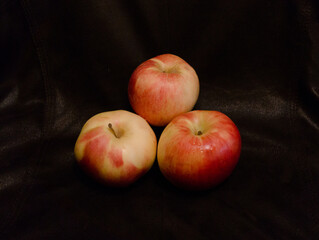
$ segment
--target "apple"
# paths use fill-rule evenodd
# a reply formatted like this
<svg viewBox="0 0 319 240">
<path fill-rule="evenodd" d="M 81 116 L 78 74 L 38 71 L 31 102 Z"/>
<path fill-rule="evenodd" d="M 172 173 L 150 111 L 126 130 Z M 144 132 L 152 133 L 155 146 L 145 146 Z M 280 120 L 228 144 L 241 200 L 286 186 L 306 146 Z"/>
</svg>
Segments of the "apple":
<svg viewBox="0 0 319 240">
<path fill-rule="evenodd" d="M 182 114 L 174 118 L 165 128 L 160 137 L 158 145 L 157 158 L 160 170 L 169 181 L 176 186 L 188 190 L 205 190 L 213 187 L 221 183 L 231 174 L 239 159 L 241 148 L 241 137 L 238 129 L 231 119 L 221 112 L 204 110 L 197 110 Z"/>
<path fill-rule="evenodd" d="M 155 134 L 149 124 L 141 117 L 134 113 L 123 110 L 104 112 L 96 115 L 89 119 L 84 125 L 76 142 L 74 150 L 76 159 L 81 167 L 90 175 L 100 182 L 113 187 L 124 187 L 133 183 L 148 171 L 153 164 L 156 157 L 157 140 Z"/>
<path fill-rule="evenodd" d="M 194 69 L 186 62 L 178 56 L 171 54 L 163 54 L 150 59 L 144 62 L 135 69 L 130 78 L 128 88 L 128 94 L 130 103 L 135 112 L 141 116 L 154 126 L 165 126 L 176 116 L 182 113 L 192 110 L 199 96 L 199 79 Z"/>
</svg>

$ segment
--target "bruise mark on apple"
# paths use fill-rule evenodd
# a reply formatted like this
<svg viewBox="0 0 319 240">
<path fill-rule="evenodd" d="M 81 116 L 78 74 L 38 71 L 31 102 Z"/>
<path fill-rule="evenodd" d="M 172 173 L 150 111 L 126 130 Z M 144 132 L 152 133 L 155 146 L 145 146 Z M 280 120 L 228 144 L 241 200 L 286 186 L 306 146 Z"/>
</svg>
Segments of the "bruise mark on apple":
<svg viewBox="0 0 319 240">
<path fill-rule="evenodd" d="M 109 159 L 110 157 L 111 162 L 114 167 L 118 168 L 122 166 L 124 162 L 123 163 L 122 151 L 118 149 L 115 148 L 111 149 L 108 153 Z"/>
</svg>

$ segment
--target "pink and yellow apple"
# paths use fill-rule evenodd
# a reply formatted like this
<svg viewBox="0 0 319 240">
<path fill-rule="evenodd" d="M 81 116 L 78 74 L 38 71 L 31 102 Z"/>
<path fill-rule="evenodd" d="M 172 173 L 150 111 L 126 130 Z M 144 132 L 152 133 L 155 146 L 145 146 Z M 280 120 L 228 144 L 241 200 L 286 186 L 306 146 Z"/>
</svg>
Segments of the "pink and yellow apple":
<svg viewBox="0 0 319 240">
<path fill-rule="evenodd" d="M 157 157 L 160 170 L 167 179 L 176 186 L 182 188 L 190 190 L 204 190 L 215 186 L 222 182 L 231 174 L 239 159 L 241 148 L 241 138 L 238 129 L 231 119 L 221 112 L 215 111 L 210 111 L 198 110 L 179 115 L 169 123 L 161 134 L 158 145 Z"/>
<path fill-rule="evenodd" d="M 76 159 L 82 168 L 90 175 L 99 181 L 107 185 L 117 187 L 121 187 L 130 185 L 143 175 L 150 169 L 154 162 L 156 155 L 157 139 L 151 127 L 142 117 L 130 112 L 122 110 L 116 111 L 111 111 L 98 114 L 89 119 L 84 125 L 76 142 L 74 151 Z"/>
<path fill-rule="evenodd" d="M 178 56 L 171 54 L 163 54 L 146 61 L 137 67 L 129 79 L 128 94 L 130 103 L 135 112 L 148 121 L 151 125 L 158 126 L 163 126 L 169 123 L 173 118 L 182 113 L 192 110 L 199 96 L 199 79 L 194 69 L 186 62 Z"/>
</svg>

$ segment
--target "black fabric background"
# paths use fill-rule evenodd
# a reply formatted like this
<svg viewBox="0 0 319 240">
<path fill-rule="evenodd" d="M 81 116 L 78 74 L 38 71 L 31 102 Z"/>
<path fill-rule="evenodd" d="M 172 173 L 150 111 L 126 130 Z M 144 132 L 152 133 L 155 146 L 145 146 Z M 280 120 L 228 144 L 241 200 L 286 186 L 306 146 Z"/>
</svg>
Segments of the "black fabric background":
<svg viewBox="0 0 319 240">
<path fill-rule="evenodd" d="M 289 1 L 263 0 L 159 1 L 73 0 L 0 0 L 0 239 L 237 239 L 319 239 L 319 186 L 319 1 L 293 0 Z M 181 191 L 167 182 L 161 174 L 156 163 L 148 173 L 132 186 L 124 189 L 112 189 L 99 185 L 80 170 L 74 159 L 73 148 L 81 127 L 89 117 L 100 112 L 118 109 L 132 110 L 127 98 L 127 86 L 130 75 L 141 62 L 162 53 L 172 53 L 184 58 L 197 72 L 202 86 L 196 108 L 223 111 L 236 123 L 242 135 L 242 153 L 239 163 L 230 178 L 214 189 L 197 193 Z M 154 128 L 158 138 L 163 128 Z"/>
</svg>

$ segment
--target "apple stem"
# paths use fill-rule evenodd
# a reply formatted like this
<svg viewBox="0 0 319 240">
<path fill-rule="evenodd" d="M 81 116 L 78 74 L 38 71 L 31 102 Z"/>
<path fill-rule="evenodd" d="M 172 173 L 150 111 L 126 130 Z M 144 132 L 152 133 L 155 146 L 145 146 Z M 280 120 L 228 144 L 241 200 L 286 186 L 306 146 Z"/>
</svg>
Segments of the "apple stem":
<svg viewBox="0 0 319 240">
<path fill-rule="evenodd" d="M 202 132 L 199 130 L 197 133 L 197 135 L 202 135 Z"/>
<path fill-rule="evenodd" d="M 108 126 L 113 134 L 114 134 L 117 139 L 118 137 L 116 134 L 114 129 L 113 128 L 111 123 L 109 123 Z"/>
</svg>

